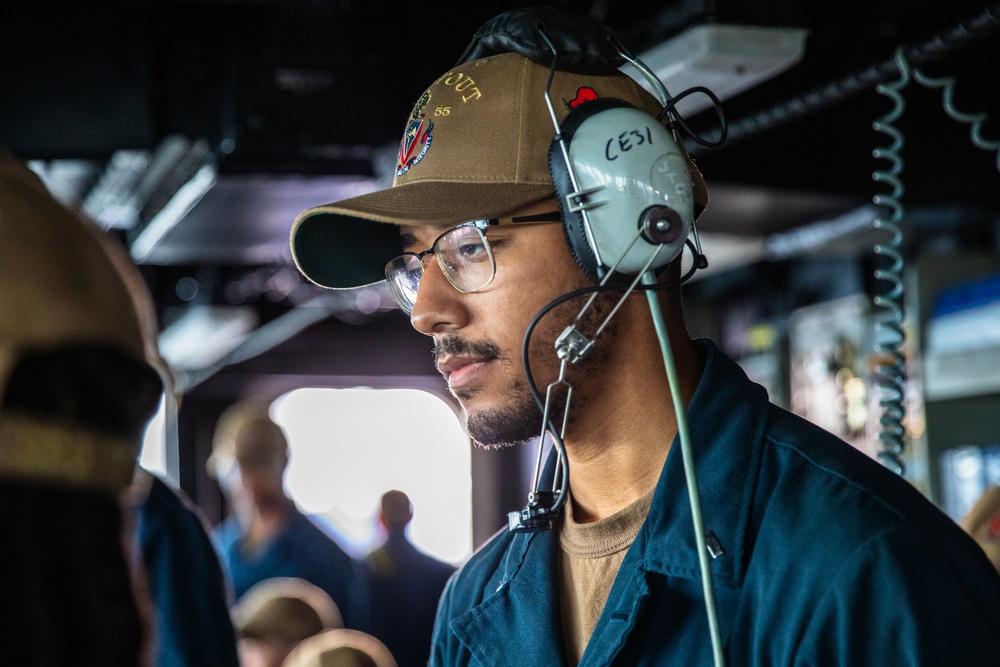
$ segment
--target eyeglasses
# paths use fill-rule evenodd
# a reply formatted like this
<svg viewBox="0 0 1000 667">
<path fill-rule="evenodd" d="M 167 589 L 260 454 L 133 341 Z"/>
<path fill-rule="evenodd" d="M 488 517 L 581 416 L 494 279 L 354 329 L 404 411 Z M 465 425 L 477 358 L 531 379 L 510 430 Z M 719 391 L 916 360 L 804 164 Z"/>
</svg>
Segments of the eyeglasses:
<svg viewBox="0 0 1000 667">
<path fill-rule="evenodd" d="M 417 253 L 408 252 L 390 261 L 385 268 L 386 279 L 399 306 L 405 313 L 410 314 L 414 306 L 427 255 L 434 255 L 442 272 L 455 289 L 463 293 L 475 292 L 489 285 L 496 273 L 496 262 L 485 232 L 489 226 L 518 223 L 561 222 L 560 212 L 556 211 L 534 215 L 470 221 L 443 232 L 427 250 Z"/>
</svg>

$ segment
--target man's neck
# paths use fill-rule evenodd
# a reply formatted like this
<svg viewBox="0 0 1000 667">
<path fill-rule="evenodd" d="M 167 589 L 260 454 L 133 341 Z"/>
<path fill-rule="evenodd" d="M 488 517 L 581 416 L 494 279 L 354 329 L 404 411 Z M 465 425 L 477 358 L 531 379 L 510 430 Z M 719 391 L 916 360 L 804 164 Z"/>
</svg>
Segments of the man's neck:
<svg viewBox="0 0 1000 667">
<path fill-rule="evenodd" d="M 262 507 L 257 507 L 246 523 L 246 529 L 243 542 L 244 548 L 250 551 L 256 551 L 268 543 L 284 529 L 293 513 L 295 505 L 289 500 L 285 502 L 278 502 Z"/>
<path fill-rule="evenodd" d="M 628 506 L 655 486 L 678 428 L 670 390 L 658 343 L 647 339 L 636 345 L 634 340 L 619 351 L 597 382 L 588 382 L 588 393 L 574 400 L 572 425 L 567 435 L 566 447 L 569 461 L 574 516 L 578 522 L 594 521 L 611 515 Z M 683 401 L 687 405 L 700 379 L 701 362 L 688 336 L 677 336 L 672 345 Z"/>
</svg>

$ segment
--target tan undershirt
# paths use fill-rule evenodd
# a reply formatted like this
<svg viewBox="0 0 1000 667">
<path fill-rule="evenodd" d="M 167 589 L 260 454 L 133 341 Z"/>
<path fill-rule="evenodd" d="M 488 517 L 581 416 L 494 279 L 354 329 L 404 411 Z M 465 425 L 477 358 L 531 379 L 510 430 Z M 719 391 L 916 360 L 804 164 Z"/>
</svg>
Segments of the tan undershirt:
<svg viewBox="0 0 1000 667">
<path fill-rule="evenodd" d="M 567 501 L 560 531 L 561 560 L 560 580 L 561 623 L 568 665 L 578 664 L 607 600 L 611 588 L 625 555 L 647 516 L 654 490 L 651 490 L 627 507 L 608 517 L 594 522 L 579 524 L 574 521 L 571 496 Z"/>
</svg>

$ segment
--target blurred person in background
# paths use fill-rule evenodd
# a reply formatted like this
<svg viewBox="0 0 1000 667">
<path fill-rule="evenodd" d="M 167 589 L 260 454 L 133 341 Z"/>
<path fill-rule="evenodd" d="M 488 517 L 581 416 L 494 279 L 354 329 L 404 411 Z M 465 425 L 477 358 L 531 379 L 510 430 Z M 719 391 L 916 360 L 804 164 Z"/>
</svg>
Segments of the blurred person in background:
<svg viewBox="0 0 1000 667">
<path fill-rule="evenodd" d="M 253 586 L 233 608 L 232 616 L 238 635 L 241 667 L 280 667 L 287 656 L 298 643 L 325 630 L 343 628 L 343 621 L 339 610 L 328 594 L 318 587 L 302 579 L 281 577 L 264 580 Z"/>
<path fill-rule="evenodd" d="M 150 663 L 152 667 L 239 667 L 235 633 L 229 612 L 232 601 L 231 587 L 210 537 L 211 527 L 197 506 L 168 478 L 137 465 L 132 483 L 122 496 L 125 520 L 131 535 L 131 553 L 133 568 L 148 588 L 151 605 Z M 122 252 L 111 253 L 130 292 L 145 337 L 147 361 L 157 370 L 164 387 L 165 406 L 178 407 L 183 397 L 177 392 L 173 371 L 158 350 L 159 326 L 152 297 L 139 271 L 122 247 Z"/>
<path fill-rule="evenodd" d="M 58 202 L 25 163 L 0 151 L 0 473 L 0 529 L 8 538 L 0 552 L 0 598 L 8 611 L 0 628 L 0 664 L 24 666 L 104 665 L 125 666 L 149 664 L 150 603 L 142 577 L 135 577 L 126 554 L 128 540 L 120 498 L 133 479 L 144 430 L 157 408 L 162 388 L 162 379 L 146 358 L 147 342 L 132 295 L 119 270 L 116 248 L 96 227 Z"/>
<path fill-rule="evenodd" d="M 385 643 L 401 667 L 412 667 L 426 665 L 429 658 L 434 619 L 438 601 L 448 579 L 455 570 L 453 566 L 424 553 L 409 541 L 406 530 L 413 517 L 413 508 L 407 493 L 393 489 L 381 496 L 378 522 L 385 534 L 384 542 L 370 552 L 364 560 L 368 570 L 371 614 L 371 633 Z"/>
<path fill-rule="evenodd" d="M 364 632 L 347 629 L 327 630 L 306 640 L 294 648 L 281 667 L 397 667 L 397 662 L 389 649 L 375 637 Z"/>
<path fill-rule="evenodd" d="M 362 627 L 368 619 L 366 583 L 362 566 L 345 552 L 325 531 L 299 510 L 284 488 L 284 474 L 289 462 L 288 442 L 282 428 L 270 418 L 268 402 L 255 398 L 248 398 L 229 407 L 218 419 L 213 441 L 213 452 L 207 464 L 209 473 L 218 481 L 232 509 L 232 514 L 212 531 L 238 601 L 254 584 L 275 577 L 292 577 L 304 579 L 324 590 L 335 602 L 347 627 Z"/>
</svg>

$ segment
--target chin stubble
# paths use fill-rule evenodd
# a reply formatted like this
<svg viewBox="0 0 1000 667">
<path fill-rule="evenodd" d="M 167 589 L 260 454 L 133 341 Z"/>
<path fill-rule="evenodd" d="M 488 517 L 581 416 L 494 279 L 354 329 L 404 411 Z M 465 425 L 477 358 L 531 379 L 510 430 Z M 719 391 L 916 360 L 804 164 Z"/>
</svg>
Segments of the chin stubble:
<svg viewBox="0 0 1000 667">
<path fill-rule="evenodd" d="M 531 394 L 526 381 L 516 372 L 505 390 L 505 407 L 466 413 L 466 424 L 470 435 L 476 445 L 486 448 L 494 448 L 523 443 L 537 436 L 540 431 L 541 413 Z M 511 360 L 504 355 L 498 345 L 490 341 L 472 341 L 451 333 L 436 340 L 432 355 L 434 361 L 444 354 L 475 357 L 488 361 L 494 361 L 509 368 L 513 367 Z M 475 391 L 459 390 L 451 393 L 463 403 L 474 397 Z"/>
<path fill-rule="evenodd" d="M 516 371 L 506 388 L 502 407 L 465 413 L 468 432 L 476 445 L 485 448 L 497 448 L 526 443 L 540 436 L 543 415 L 531 392 L 526 379 L 522 373 Z M 462 339 L 457 335 L 443 337 L 435 348 L 435 353 L 473 354 L 498 361 L 509 368 L 513 361 L 502 355 L 499 347 L 488 341 L 473 342 Z M 575 369 L 577 379 L 596 376 L 599 368 L 610 361 L 609 341 L 617 336 L 617 328 L 612 321 L 606 328 L 590 356 Z M 604 293 L 598 297 L 576 328 L 588 336 L 597 328 L 614 305 L 616 298 L 612 293 Z M 551 347 L 543 344 L 533 355 L 532 362 L 533 373 L 537 382 L 540 375 L 556 375 L 558 367 L 554 352 L 550 352 Z M 550 420 L 560 423 L 565 403 L 565 393 L 557 388 L 550 411 Z M 552 342 L 565 326 L 557 325 L 536 333 L 540 340 Z M 575 414 L 588 408 L 577 394 L 571 411 Z M 553 321 L 569 321 L 576 315 L 576 308 L 570 307 L 563 311 L 570 314 L 565 319 L 555 316 Z M 456 392 L 455 397 L 462 401 L 472 398 L 475 392 Z M 538 391 L 545 397 L 545 386 L 539 386 Z M 573 413 L 567 422 L 571 426 L 574 422 Z M 546 351 L 551 354 L 551 361 L 545 358 Z"/>
</svg>

